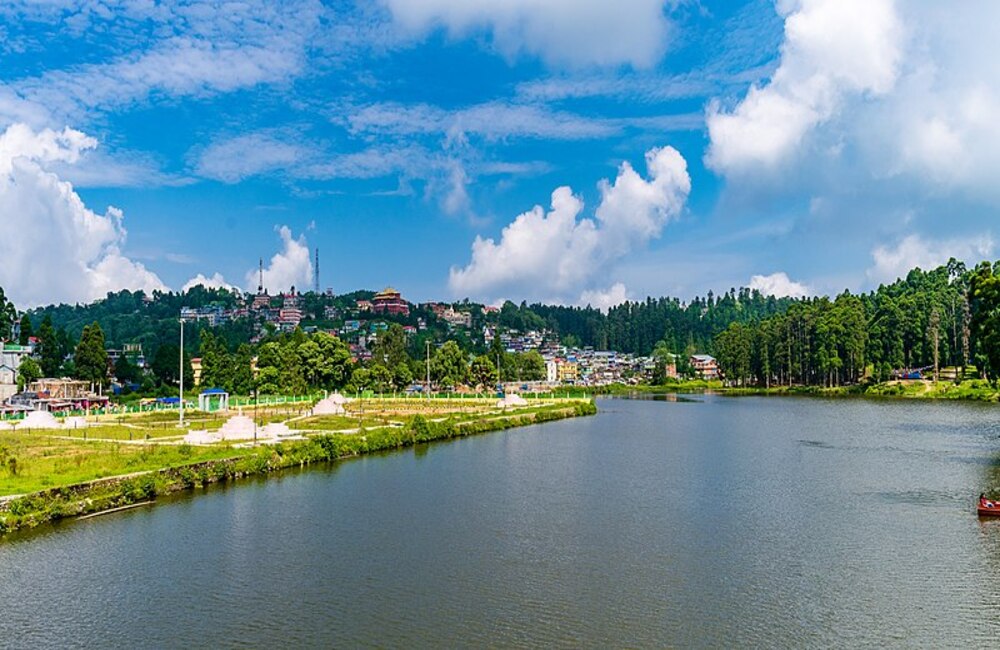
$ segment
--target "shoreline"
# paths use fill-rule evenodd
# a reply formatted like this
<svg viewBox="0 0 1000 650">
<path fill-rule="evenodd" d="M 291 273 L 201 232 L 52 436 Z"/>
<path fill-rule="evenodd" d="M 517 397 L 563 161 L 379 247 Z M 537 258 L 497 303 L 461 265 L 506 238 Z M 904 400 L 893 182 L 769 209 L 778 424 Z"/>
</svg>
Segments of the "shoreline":
<svg viewBox="0 0 1000 650">
<path fill-rule="evenodd" d="M 26 530 L 64 519 L 83 519 L 94 514 L 105 514 L 148 502 L 154 504 L 157 497 L 216 483 L 233 481 L 252 476 L 263 476 L 286 469 L 325 462 L 333 462 L 372 453 L 402 449 L 418 444 L 470 436 L 565 419 L 597 414 L 597 408 L 593 400 L 580 400 L 572 404 L 558 403 L 529 413 L 501 415 L 457 422 L 449 419 L 434 421 L 419 415 L 411 417 L 404 427 L 379 427 L 364 429 L 356 433 L 333 433 L 312 435 L 304 439 L 249 447 L 232 456 L 105 478 L 33 492 L 0 500 L 0 544 L 7 533 Z"/>
<path fill-rule="evenodd" d="M 992 388 L 987 380 L 967 380 L 958 385 L 951 381 L 907 380 L 898 380 L 882 383 L 829 387 L 797 385 L 793 386 L 749 387 L 726 386 L 719 382 L 694 381 L 657 385 L 642 384 L 633 386 L 618 384 L 605 387 L 588 387 L 590 394 L 602 396 L 615 396 L 669 394 L 715 394 L 731 396 L 770 396 L 914 400 L 965 401 L 991 403 L 1000 402 L 1000 386 Z"/>
</svg>

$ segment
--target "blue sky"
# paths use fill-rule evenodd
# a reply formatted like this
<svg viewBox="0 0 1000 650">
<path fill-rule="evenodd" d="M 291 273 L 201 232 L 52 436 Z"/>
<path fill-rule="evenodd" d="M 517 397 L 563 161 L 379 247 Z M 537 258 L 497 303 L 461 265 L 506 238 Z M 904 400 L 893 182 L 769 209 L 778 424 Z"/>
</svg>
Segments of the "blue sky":
<svg viewBox="0 0 1000 650">
<path fill-rule="evenodd" d="M 970 2 L 944 9 L 929 0 L 752 0 L 748 2 L 553 0 L 384 0 L 366 3 L 310 1 L 218 3 L 12 0 L 0 8 L 0 213 L 6 222 L 0 283 L 19 305 L 86 301 L 118 288 L 180 288 L 195 278 L 247 287 L 256 283 L 257 258 L 263 257 L 271 290 L 311 285 L 311 249 L 320 248 L 322 285 L 339 291 L 395 285 L 410 299 L 541 300 L 606 306 L 630 297 L 692 295 L 747 285 L 782 296 L 861 290 L 955 255 L 973 263 L 994 253 L 992 229 L 1000 196 L 1000 64 L 989 29 L 1000 17 L 996 3 Z"/>
</svg>

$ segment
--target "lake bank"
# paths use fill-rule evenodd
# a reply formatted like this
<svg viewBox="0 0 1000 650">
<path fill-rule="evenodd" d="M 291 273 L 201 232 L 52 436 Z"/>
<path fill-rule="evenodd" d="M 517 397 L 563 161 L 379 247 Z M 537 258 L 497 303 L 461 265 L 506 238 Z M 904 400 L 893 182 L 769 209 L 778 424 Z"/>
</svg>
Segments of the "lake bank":
<svg viewBox="0 0 1000 650">
<path fill-rule="evenodd" d="M 641 384 L 635 385 L 614 384 L 609 386 L 587 388 L 590 394 L 611 395 L 673 393 L 714 393 L 724 395 L 752 395 L 889 398 L 928 400 L 955 400 L 989 402 L 1000 402 L 1000 387 L 991 385 L 988 380 L 974 379 L 956 383 L 952 381 L 908 380 L 896 380 L 887 382 L 829 387 L 815 386 L 788 385 L 766 387 L 746 386 L 727 386 L 723 382 L 698 380 L 673 382 L 660 385 Z"/>
<path fill-rule="evenodd" d="M 286 440 L 274 444 L 213 449 L 213 453 L 226 456 L 192 463 L 186 463 L 66 485 L 7 498 L 0 502 L 0 534 L 34 527 L 52 521 L 114 509 L 184 490 L 256 475 L 263 475 L 285 469 L 408 447 L 416 444 L 461 437 L 596 413 L 596 407 L 592 401 L 570 400 L 506 412 L 450 417 L 438 421 L 414 414 L 403 426 L 381 426 L 350 433 L 319 433 L 297 440 Z"/>
</svg>

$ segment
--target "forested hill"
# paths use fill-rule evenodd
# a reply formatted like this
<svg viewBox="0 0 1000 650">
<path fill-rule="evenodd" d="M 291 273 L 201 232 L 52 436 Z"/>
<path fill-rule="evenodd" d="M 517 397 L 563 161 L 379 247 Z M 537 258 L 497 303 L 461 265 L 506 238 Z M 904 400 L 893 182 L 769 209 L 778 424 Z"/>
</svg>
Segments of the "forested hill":
<svg viewBox="0 0 1000 650">
<path fill-rule="evenodd" d="M 867 293 L 799 299 L 769 297 L 745 288 L 683 302 L 669 297 L 622 304 L 605 314 L 590 307 L 506 303 L 498 313 L 488 313 L 481 306 L 467 301 L 454 304 L 458 310 L 472 312 L 472 328 L 451 331 L 426 308 L 417 308 L 408 316 L 378 316 L 353 312 L 356 299 L 371 297 L 370 291 L 337 296 L 303 295 L 304 324 L 333 329 L 349 318 L 388 320 L 410 325 L 423 318 L 430 328 L 420 338 L 455 339 L 466 349 L 483 350 L 482 326 L 495 325 L 522 332 L 549 329 L 567 344 L 643 354 L 666 350 L 681 354 L 703 352 L 715 354 L 731 380 L 743 383 L 800 383 L 811 384 L 855 382 L 865 375 L 883 377 L 895 369 L 953 365 L 970 361 L 987 370 L 992 349 L 1000 353 L 1000 279 L 989 262 L 970 270 L 955 260 L 932 271 L 913 270 L 905 278 Z M 71 342 L 86 324 L 97 321 L 101 326 L 111 347 L 138 341 L 151 356 L 159 345 L 176 341 L 178 312 L 182 306 L 197 307 L 215 303 L 230 307 L 240 299 L 227 291 L 197 287 L 184 294 L 156 293 L 150 300 L 141 293 L 120 292 L 89 305 L 45 307 L 28 314 L 36 329 L 45 317 Z M 253 328 L 244 318 L 216 328 L 216 335 L 231 349 L 250 338 Z M 190 345 L 196 350 L 201 325 L 190 327 Z M 339 315 L 331 321 L 326 306 L 334 307 Z M 1000 368 L 1000 357 L 992 365 Z"/>
</svg>

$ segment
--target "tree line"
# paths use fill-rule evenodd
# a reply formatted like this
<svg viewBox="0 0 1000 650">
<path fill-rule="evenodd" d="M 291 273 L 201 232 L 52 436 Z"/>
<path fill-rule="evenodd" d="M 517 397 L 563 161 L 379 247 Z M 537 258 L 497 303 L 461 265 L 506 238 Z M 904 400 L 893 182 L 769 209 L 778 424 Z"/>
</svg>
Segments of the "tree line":
<svg viewBox="0 0 1000 650">
<path fill-rule="evenodd" d="M 995 379 L 1000 369 L 1000 357 L 994 359 L 1000 343 L 1000 266 L 983 263 L 971 271 L 954 259 L 932 271 L 913 270 L 904 278 L 865 294 L 843 293 L 833 298 L 821 297 L 793 301 L 784 312 L 767 317 L 733 322 L 715 336 L 712 347 L 728 382 L 739 385 L 803 385 L 834 386 L 865 381 L 884 381 L 901 372 L 920 370 L 935 377 L 945 365 L 964 369 L 971 362 L 988 378 Z"/>
</svg>

